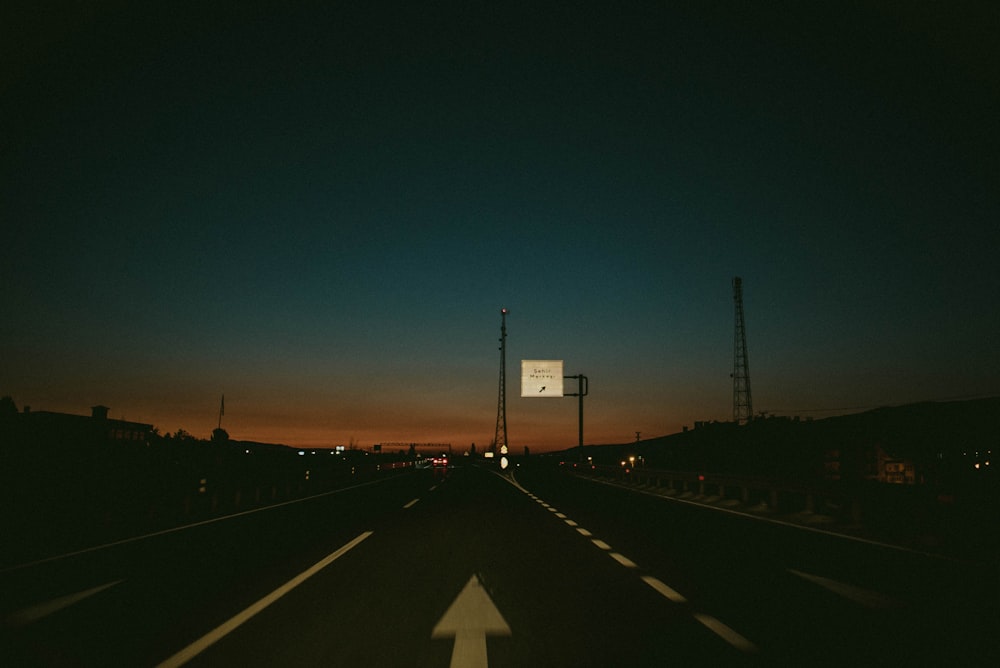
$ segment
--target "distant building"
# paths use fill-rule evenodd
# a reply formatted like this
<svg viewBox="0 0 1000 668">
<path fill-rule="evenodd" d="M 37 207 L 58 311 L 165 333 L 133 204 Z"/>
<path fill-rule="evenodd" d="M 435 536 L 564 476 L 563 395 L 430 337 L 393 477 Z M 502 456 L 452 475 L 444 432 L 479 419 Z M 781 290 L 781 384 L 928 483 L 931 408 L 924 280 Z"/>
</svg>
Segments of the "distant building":
<svg viewBox="0 0 1000 668">
<path fill-rule="evenodd" d="M 874 478 L 882 482 L 896 484 L 905 484 L 912 485 L 917 483 L 916 465 L 913 461 L 906 459 L 893 457 L 879 445 L 875 445 L 876 471 Z"/>
<path fill-rule="evenodd" d="M 108 418 L 109 407 L 99 405 L 92 407 L 90 416 L 43 411 L 33 411 L 26 407 L 22 415 L 23 429 L 22 433 L 34 442 L 62 446 L 88 445 L 127 442 L 146 444 L 154 425 Z"/>
</svg>

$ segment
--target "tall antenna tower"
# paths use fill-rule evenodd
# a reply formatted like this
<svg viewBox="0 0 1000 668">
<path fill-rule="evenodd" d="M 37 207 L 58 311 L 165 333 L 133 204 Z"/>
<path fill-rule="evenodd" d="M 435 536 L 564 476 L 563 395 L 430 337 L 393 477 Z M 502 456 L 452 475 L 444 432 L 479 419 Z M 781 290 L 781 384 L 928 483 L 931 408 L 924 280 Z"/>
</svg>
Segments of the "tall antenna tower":
<svg viewBox="0 0 1000 668">
<path fill-rule="evenodd" d="M 734 367 L 733 376 L 733 421 L 739 424 L 744 424 L 750 421 L 753 415 L 751 389 L 746 340 L 742 291 L 742 278 L 734 277 L 732 282 L 735 307 Z"/>
<path fill-rule="evenodd" d="M 497 419 L 495 437 L 493 445 L 494 452 L 498 450 L 501 455 L 506 455 L 508 451 L 505 398 L 505 359 L 506 337 L 506 316 L 510 311 L 506 308 L 501 308 L 500 312 L 502 317 L 500 344 L 500 364 Z"/>
</svg>

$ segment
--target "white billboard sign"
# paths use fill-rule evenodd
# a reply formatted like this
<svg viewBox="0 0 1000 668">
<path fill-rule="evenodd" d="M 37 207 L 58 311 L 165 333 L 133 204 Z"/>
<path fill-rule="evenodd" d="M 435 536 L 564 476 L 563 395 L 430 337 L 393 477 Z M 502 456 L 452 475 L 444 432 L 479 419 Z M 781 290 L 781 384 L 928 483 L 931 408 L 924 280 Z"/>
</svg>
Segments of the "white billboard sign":
<svg viewBox="0 0 1000 668">
<path fill-rule="evenodd" d="M 521 397 L 563 397 L 563 360 L 521 360 Z"/>
</svg>

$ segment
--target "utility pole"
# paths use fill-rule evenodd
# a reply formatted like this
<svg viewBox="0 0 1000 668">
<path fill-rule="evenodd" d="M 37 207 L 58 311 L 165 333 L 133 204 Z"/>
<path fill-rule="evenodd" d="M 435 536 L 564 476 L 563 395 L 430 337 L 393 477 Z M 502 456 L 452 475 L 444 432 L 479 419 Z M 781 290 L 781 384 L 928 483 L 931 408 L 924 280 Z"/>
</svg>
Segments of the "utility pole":
<svg viewBox="0 0 1000 668">
<path fill-rule="evenodd" d="M 732 282 L 735 307 L 734 366 L 733 377 L 733 421 L 738 424 L 744 424 L 752 420 L 753 415 L 750 377 L 747 351 L 742 290 L 742 278 L 734 277 Z"/>
</svg>

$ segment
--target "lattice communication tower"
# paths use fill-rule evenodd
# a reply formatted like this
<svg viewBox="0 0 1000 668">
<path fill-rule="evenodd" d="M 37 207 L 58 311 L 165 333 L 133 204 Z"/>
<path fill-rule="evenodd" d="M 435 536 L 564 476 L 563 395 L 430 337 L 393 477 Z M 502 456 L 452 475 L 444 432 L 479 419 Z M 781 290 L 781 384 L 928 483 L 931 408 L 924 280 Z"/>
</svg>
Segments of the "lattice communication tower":
<svg viewBox="0 0 1000 668">
<path fill-rule="evenodd" d="M 734 277 L 732 282 L 735 307 L 734 368 L 733 375 L 733 421 L 739 424 L 744 424 L 750 421 L 753 415 L 750 377 L 747 350 L 742 292 L 742 281 L 740 277 Z"/>
<path fill-rule="evenodd" d="M 508 453 L 505 395 L 505 358 L 506 336 L 506 316 L 510 311 L 506 308 L 502 308 L 500 312 L 502 317 L 500 344 L 500 364 L 497 419 L 495 436 L 493 446 L 494 451 L 504 455 Z"/>
</svg>

